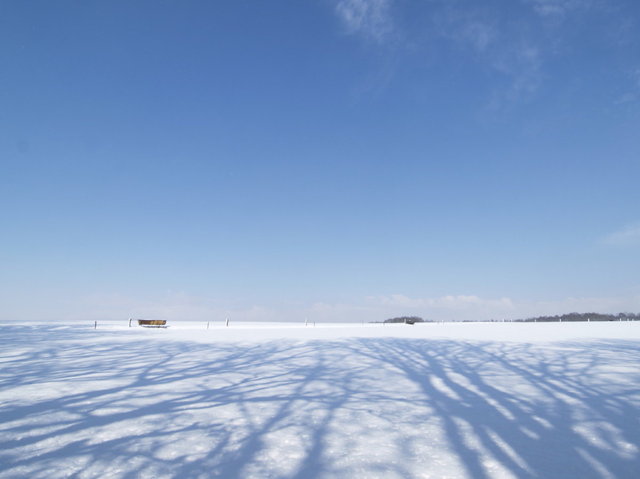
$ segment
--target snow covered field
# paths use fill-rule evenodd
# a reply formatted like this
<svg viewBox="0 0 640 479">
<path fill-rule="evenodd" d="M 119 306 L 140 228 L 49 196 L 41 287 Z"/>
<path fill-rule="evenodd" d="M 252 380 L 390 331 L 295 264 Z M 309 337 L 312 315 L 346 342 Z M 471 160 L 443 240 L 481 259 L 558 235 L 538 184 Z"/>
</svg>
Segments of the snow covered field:
<svg viewBox="0 0 640 479">
<path fill-rule="evenodd" d="M 126 322 L 94 323 L 0 323 L 0 479 L 15 478 L 410 478 L 640 478 L 640 322 L 516 324 L 512 323 L 392 325 L 231 324 L 175 323 L 166 330 L 128 328 Z"/>
</svg>

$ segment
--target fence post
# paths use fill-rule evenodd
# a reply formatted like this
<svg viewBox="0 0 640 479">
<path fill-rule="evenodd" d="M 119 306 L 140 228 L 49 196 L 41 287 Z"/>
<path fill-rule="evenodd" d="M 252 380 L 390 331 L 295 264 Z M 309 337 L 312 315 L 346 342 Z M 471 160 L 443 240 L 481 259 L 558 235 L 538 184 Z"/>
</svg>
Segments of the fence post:
<svg viewBox="0 0 640 479">
<path fill-rule="evenodd" d="M 97 329 L 97 321 L 95 321 L 94 324 L 94 329 Z"/>
<path fill-rule="evenodd" d="M 229 325 L 229 320 L 230 319 L 226 318 L 226 327 L 230 326 Z"/>
</svg>

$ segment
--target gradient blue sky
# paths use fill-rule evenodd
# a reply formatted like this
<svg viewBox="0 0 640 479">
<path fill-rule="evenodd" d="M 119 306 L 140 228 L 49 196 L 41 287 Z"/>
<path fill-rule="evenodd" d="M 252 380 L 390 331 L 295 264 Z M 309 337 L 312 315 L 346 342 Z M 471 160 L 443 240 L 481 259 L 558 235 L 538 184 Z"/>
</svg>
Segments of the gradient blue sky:
<svg viewBox="0 0 640 479">
<path fill-rule="evenodd" d="M 436 319 L 512 318 L 544 313 L 640 311 L 640 3 L 636 1 L 563 0 L 413 1 L 408 0 L 230 1 L 77 1 L 8 1 L 0 3 L 0 319 L 118 319 L 133 316 L 192 319 L 379 320 L 393 315 L 414 314 Z"/>
</svg>

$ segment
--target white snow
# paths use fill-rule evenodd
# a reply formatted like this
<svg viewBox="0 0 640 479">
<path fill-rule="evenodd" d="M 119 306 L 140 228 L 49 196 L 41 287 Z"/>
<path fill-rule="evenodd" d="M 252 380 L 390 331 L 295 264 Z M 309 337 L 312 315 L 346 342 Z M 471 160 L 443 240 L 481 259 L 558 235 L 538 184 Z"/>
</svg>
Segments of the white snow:
<svg viewBox="0 0 640 479">
<path fill-rule="evenodd" d="M 172 323 L 168 329 L 128 328 L 127 321 L 90 323 L 0 323 L 0 478 L 452 478 L 640 478 L 640 322 L 574 323 L 451 323 L 418 325 L 230 323 Z"/>
</svg>

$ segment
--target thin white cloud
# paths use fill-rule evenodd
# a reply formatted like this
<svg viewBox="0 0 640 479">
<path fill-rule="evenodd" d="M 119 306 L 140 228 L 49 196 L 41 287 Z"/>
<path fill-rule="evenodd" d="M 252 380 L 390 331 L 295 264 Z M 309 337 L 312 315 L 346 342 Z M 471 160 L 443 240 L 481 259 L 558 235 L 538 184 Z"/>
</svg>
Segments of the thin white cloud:
<svg viewBox="0 0 640 479">
<path fill-rule="evenodd" d="M 638 100 L 638 93 L 634 92 L 626 92 L 617 99 L 614 103 L 616 105 L 623 105 L 627 104 L 634 103 Z"/>
<path fill-rule="evenodd" d="M 399 294 L 389 295 L 371 299 L 385 305 L 397 307 L 422 308 L 440 308 L 452 310 L 463 310 L 472 307 L 509 309 L 513 307 L 513 303 L 509 298 L 491 299 L 484 299 L 474 295 L 450 295 L 433 298 L 412 298 Z"/>
<path fill-rule="evenodd" d="M 249 321 L 278 321 L 278 315 L 274 309 L 258 305 L 244 304 L 242 302 L 224 301 L 192 295 L 184 292 L 168 292 L 163 294 L 135 297 L 118 294 L 96 294 L 74 299 L 73 303 L 65 302 L 60 302 L 59 307 L 62 312 L 62 319 L 116 320 L 120 319 L 135 318 L 200 321 L 222 321 L 226 319 Z"/>
<path fill-rule="evenodd" d="M 401 293 L 382 296 L 371 296 L 360 302 L 348 303 L 316 303 L 312 307 L 300 310 L 295 317 L 318 321 L 379 321 L 393 317 L 408 315 L 414 315 L 433 320 L 446 320 L 469 321 L 479 320 L 522 319 L 544 315 L 558 315 L 573 312 L 583 313 L 587 312 L 614 313 L 640 310 L 640 294 L 615 297 L 570 297 L 546 301 L 516 300 L 507 297 L 497 298 L 485 298 L 475 295 L 448 295 L 437 297 L 410 297 Z"/>
<path fill-rule="evenodd" d="M 636 224 L 634 225 L 629 225 L 606 236 L 603 240 L 605 244 L 613 246 L 623 246 L 640 245 L 640 224 Z"/>
<path fill-rule="evenodd" d="M 496 16 L 485 10 L 480 10 L 473 8 L 455 8 L 452 6 L 447 6 L 440 10 L 435 9 L 432 18 L 435 32 L 440 36 L 449 39 L 463 48 L 470 48 L 477 53 L 481 53 L 485 52 L 499 40 L 500 33 Z"/>
<path fill-rule="evenodd" d="M 495 56 L 492 60 L 493 68 L 500 72 L 510 79 L 508 86 L 503 90 L 495 92 L 494 105 L 502 106 L 505 102 L 510 103 L 516 103 L 520 101 L 529 99 L 538 89 L 542 82 L 542 62 L 541 53 L 538 47 L 534 45 L 526 43 L 517 45 L 513 45 L 503 52 Z"/>
<path fill-rule="evenodd" d="M 393 31 L 394 27 L 391 15 L 391 0 L 338 0 L 335 8 L 338 16 L 346 27 L 348 33 L 353 34 L 359 34 L 370 40 L 381 42 L 387 38 Z"/>
<path fill-rule="evenodd" d="M 431 0 L 421 9 L 406 9 L 407 5 L 393 0 L 333 0 L 334 9 L 348 33 L 362 37 L 376 43 L 414 51 L 423 49 L 427 52 L 444 39 L 457 46 L 464 55 L 486 68 L 487 74 L 492 76 L 492 91 L 488 92 L 488 110 L 498 111 L 531 100 L 543 85 L 546 75 L 546 66 L 550 59 L 571 49 L 571 37 L 565 33 L 564 22 L 571 17 L 603 13 L 620 24 L 632 39 L 636 29 L 605 0 L 520 0 L 508 14 L 498 6 L 472 0 Z M 620 93 L 616 103 L 622 104 L 640 101 L 640 90 L 634 87 Z M 406 21 L 401 11 L 419 11 L 422 16 Z"/>
<path fill-rule="evenodd" d="M 514 27 L 498 10 L 472 5 L 447 4 L 439 10 L 435 10 L 432 17 L 433 31 L 439 36 L 450 41 L 477 63 L 485 67 L 497 80 L 502 77 L 498 87 L 493 92 L 490 106 L 494 109 L 500 109 L 511 104 L 529 99 L 537 90 L 541 83 L 544 49 L 537 38 L 526 34 Z"/>
<path fill-rule="evenodd" d="M 630 84 L 626 92 L 619 97 L 615 102 L 615 104 L 621 104 L 634 103 L 640 99 L 640 68 L 636 68 L 628 75 Z"/>
<path fill-rule="evenodd" d="M 546 18 L 550 18 L 555 20 L 560 19 L 571 12 L 576 10 L 589 8 L 594 4 L 594 0 L 525 0 L 525 3 L 530 4 L 535 12 L 539 15 Z"/>
<path fill-rule="evenodd" d="M 489 46 L 494 42 L 496 35 L 495 29 L 491 25 L 475 22 L 464 26 L 463 30 L 461 32 L 465 39 L 470 42 L 474 49 L 480 52 L 486 51 Z"/>
<path fill-rule="evenodd" d="M 67 300 L 46 302 L 46 308 L 25 312 L 22 305 L 17 305 L 13 312 L 10 304 L 5 310 L 6 320 L 41 320 L 70 319 L 91 321 L 96 320 L 126 320 L 130 317 L 137 318 L 166 319 L 172 321 L 224 321 L 227 317 L 232 321 L 273 321 L 358 322 L 380 321 L 397 316 L 414 315 L 433 320 L 455 320 L 459 321 L 519 319 L 543 315 L 555 315 L 573 312 L 590 312 L 611 313 L 640 311 L 640 293 L 635 293 L 617 297 L 568 297 L 563 299 L 542 301 L 516 300 L 507 297 L 497 298 L 484 298 L 477 295 L 447 295 L 436 297 L 412 297 L 402 294 L 395 294 L 355 299 L 347 302 L 320 302 L 301 304 L 252 305 L 239 301 L 218 300 L 181 293 L 168 293 L 154 297 L 137 298 L 116 294 L 99 294 Z"/>
<path fill-rule="evenodd" d="M 535 12 L 541 15 L 546 17 L 553 16 L 560 16 L 565 14 L 567 7 L 567 1 L 559 0 L 529 0 L 528 3 L 530 3 Z"/>
</svg>

